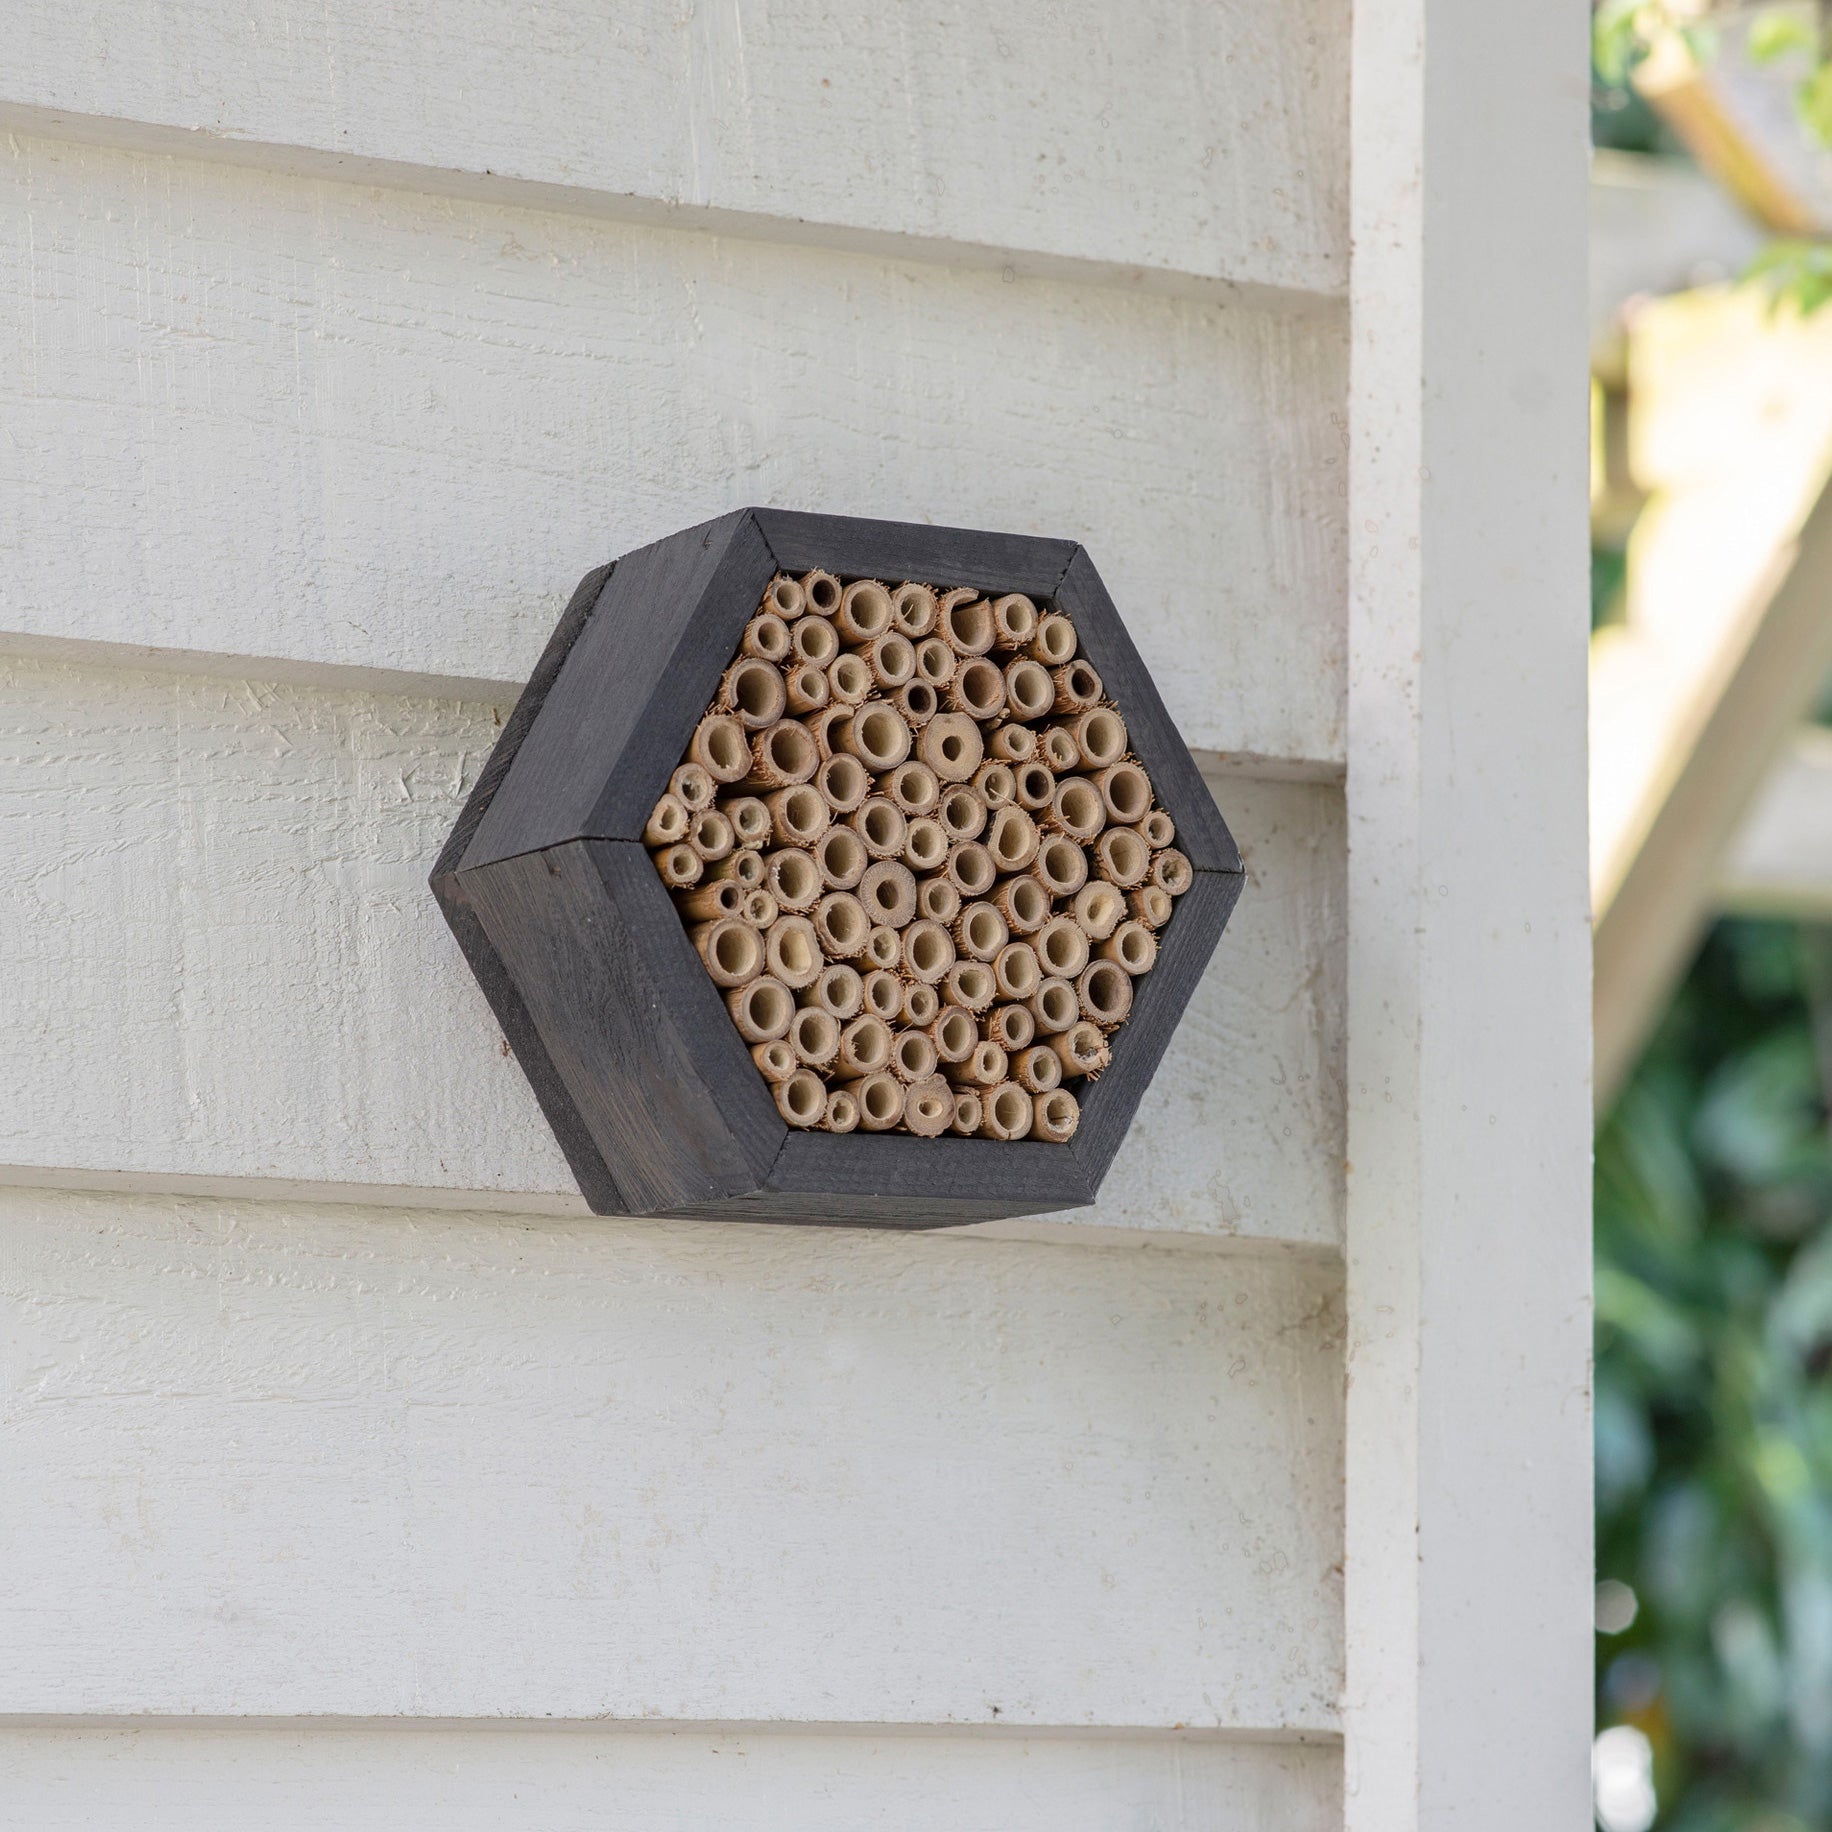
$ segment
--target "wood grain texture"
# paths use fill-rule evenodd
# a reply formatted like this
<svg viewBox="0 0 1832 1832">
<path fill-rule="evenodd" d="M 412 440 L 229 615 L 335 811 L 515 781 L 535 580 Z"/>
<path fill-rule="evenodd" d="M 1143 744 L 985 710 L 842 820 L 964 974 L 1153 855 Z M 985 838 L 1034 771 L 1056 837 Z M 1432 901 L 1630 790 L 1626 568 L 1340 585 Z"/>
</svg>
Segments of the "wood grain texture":
<svg viewBox="0 0 1832 1832">
<path fill-rule="evenodd" d="M 913 579 L 942 586 L 965 586 L 1053 597 L 1076 548 L 1072 540 L 971 528 L 947 527 L 763 508 L 756 510 L 758 524 L 781 568 L 792 572 L 820 566 L 841 574 L 882 578 L 891 582 Z"/>
<path fill-rule="evenodd" d="M 1121 18 L 1095 0 L 1041 7 L 1035 0 L 920 0 L 886 23 L 864 0 L 776 0 L 715 8 L 630 0 L 614 9 L 559 0 L 528 16 L 478 0 L 414 0 L 380 9 L 331 0 L 303 12 L 278 0 L 203 0 L 94 14 L 21 0 L 0 53 L 0 98 L 18 107 L 189 131 L 224 154 L 347 162 L 357 183 L 388 182 L 376 163 L 405 167 L 395 182 L 538 187 L 537 197 L 578 209 L 707 223 L 753 235 L 899 240 L 991 264 L 1086 263 L 1131 284 L 1261 284 L 1335 293 L 1346 283 L 1346 7 L 1341 0 L 1295 0 L 1275 35 L 1243 0 L 1191 14 L 1174 0 L 1143 0 Z M 428 42 L 437 42 L 439 81 L 426 82 Z M 108 131 L 78 120 L 65 131 Z"/>
<path fill-rule="evenodd" d="M 11 1397 L 0 1523 L 7 1559 L 0 1713 L 307 1714 L 1090 1726 L 1330 1733 L 1339 1683 L 1340 1276 L 1322 1256 L 1174 1255 L 965 1238 L 590 1220 L 507 1223 L 500 1216 L 0 1192 L 0 1356 Z"/>
<path fill-rule="evenodd" d="M 38 1182 L 107 1177 L 141 1188 L 254 1189 L 387 1201 L 577 1211 L 575 1182 L 426 888 L 426 874 L 501 730 L 489 706 L 14 660 L 0 664 L 0 936 L 11 965 L 12 1097 L 0 1111 L 0 1178 Z M 1332 1244 L 1340 1235 L 1342 798 L 1328 785 L 1216 779 L 1244 847 L 1251 884 L 1094 1208 L 1064 1219 L 1136 1234 Z"/>
<path fill-rule="evenodd" d="M 17 205 L 0 225 L 0 644 L 123 644 L 262 678 L 341 669 L 340 685 L 448 691 L 512 700 L 588 566 L 747 503 L 1078 537 L 1093 552 L 1186 741 L 1230 753 L 1327 763 L 1341 760 L 1344 328 L 1338 317 L 1278 313 L 388 193 L 46 141 L 16 140 L 0 150 Z"/>
<path fill-rule="evenodd" d="M 125 1826 L 142 1832 L 496 1832 L 537 1823 L 542 1832 L 690 1832 L 714 1824 L 726 1832 L 908 1832 L 920 1826 L 958 1832 L 1110 1832 L 1114 1826 L 1145 1825 L 1171 1832 L 1329 1832 L 1337 1823 L 1340 1760 L 1333 1746 L 1250 1745 L 1198 1737 L 867 1732 L 825 1733 L 754 1726 L 700 1729 L 501 1723 L 438 1728 L 245 1724 L 226 1737 L 219 1726 L 158 1722 L 112 1728 L 0 1730 L 11 1814 L 34 1832 L 87 1832 Z"/>
</svg>

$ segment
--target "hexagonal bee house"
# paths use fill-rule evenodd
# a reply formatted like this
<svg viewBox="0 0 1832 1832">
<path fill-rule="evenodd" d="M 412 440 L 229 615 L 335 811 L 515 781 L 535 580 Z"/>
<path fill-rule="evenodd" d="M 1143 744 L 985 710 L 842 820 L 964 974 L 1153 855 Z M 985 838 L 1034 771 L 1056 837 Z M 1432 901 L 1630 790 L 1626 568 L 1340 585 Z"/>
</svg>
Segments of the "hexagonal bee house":
<svg viewBox="0 0 1832 1832">
<path fill-rule="evenodd" d="M 1086 553 L 1073 542 L 749 509 L 634 552 L 583 580 L 440 856 L 432 885 L 594 1211 L 926 1228 L 1073 1207 L 1091 1202 L 1241 889 L 1238 853 Z"/>
</svg>

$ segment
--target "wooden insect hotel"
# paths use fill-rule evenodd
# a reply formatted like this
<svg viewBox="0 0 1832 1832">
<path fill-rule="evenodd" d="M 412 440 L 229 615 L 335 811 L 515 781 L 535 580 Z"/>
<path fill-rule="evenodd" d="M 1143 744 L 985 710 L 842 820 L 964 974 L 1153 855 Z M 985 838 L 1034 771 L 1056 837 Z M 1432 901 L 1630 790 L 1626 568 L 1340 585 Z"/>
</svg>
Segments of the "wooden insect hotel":
<svg viewBox="0 0 1832 1832">
<path fill-rule="evenodd" d="M 440 857 L 432 884 L 594 1211 L 922 1227 L 1069 1208 L 1092 1201 L 1241 888 L 1238 853 L 1086 553 L 1071 542 L 749 509 L 634 552 L 583 580 Z"/>
</svg>

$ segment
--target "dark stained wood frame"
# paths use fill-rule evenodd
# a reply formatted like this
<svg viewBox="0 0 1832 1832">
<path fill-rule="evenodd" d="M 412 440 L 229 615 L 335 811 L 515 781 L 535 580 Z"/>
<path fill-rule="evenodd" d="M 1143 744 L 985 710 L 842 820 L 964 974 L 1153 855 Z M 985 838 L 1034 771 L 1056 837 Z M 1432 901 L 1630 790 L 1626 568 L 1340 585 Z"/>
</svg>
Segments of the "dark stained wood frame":
<svg viewBox="0 0 1832 1832">
<path fill-rule="evenodd" d="M 1069 541 L 747 508 L 636 551 L 582 580 L 432 871 L 432 888 L 594 1212 L 920 1229 L 1072 1208 L 1092 1202 L 1237 900 L 1243 876 L 1236 847 L 1087 553 Z M 1114 1044 L 1114 1062 L 1085 1092 L 1081 1127 L 1069 1145 L 799 1131 L 782 1122 L 641 843 L 641 832 L 770 577 L 816 566 L 850 577 L 915 578 L 1054 599 L 1073 619 L 1196 870 Z"/>
</svg>

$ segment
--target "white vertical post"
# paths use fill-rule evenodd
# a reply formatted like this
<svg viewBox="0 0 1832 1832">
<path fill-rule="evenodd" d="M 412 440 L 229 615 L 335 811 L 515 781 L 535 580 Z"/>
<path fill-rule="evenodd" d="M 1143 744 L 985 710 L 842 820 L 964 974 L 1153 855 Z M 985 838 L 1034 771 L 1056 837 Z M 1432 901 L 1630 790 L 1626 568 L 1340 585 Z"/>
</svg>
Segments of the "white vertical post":
<svg viewBox="0 0 1832 1832">
<path fill-rule="evenodd" d="M 1349 774 L 1349 1111 L 1345 1822 L 1350 1832 L 1546 1832 L 1588 1825 L 1591 1552 L 1589 1420 L 1589 966 L 1585 826 L 1586 7 L 1578 0 L 1516 8 L 1451 0 L 1357 0 L 1353 31 Z"/>
</svg>

